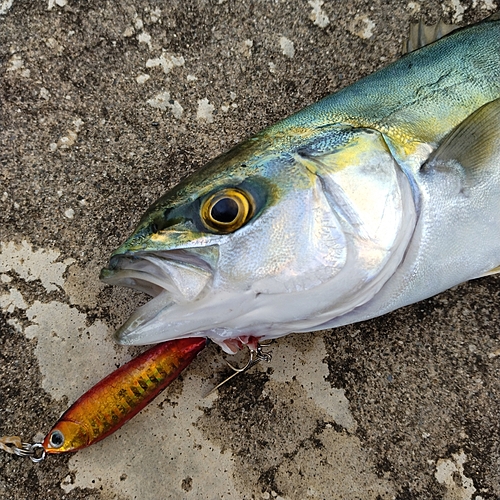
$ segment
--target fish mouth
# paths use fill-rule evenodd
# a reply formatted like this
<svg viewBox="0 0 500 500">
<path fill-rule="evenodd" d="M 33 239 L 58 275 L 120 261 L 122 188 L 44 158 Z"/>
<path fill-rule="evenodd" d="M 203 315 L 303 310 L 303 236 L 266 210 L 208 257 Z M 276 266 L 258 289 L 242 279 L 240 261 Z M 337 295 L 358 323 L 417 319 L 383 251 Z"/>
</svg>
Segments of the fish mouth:
<svg viewBox="0 0 500 500">
<path fill-rule="evenodd" d="M 202 299 L 210 288 L 214 276 L 213 265 L 192 250 L 170 250 L 168 251 L 150 251 L 128 252 L 112 256 L 108 267 L 101 270 L 100 279 L 107 284 L 128 287 L 145 293 L 153 298 L 134 312 L 131 316 L 115 333 L 115 340 L 121 344 L 148 344 L 171 338 L 191 336 L 174 317 L 170 321 L 165 317 L 168 309 L 184 309 L 193 303 Z"/>
</svg>

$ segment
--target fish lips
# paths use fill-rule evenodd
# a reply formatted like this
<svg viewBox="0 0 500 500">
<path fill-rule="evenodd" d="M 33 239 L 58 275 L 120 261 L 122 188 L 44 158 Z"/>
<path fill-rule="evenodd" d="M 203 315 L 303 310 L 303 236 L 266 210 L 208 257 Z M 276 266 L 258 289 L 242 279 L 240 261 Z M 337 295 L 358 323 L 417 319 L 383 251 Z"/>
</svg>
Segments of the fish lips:
<svg viewBox="0 0 500 500">
<path fill-rule="evenodd" d="M 152 251 L 127 252 L 112 256 L 109 263 L 109 267 L 101 270 L 100 279 L 107 284 L 128 287 L 145 293 L 153 298 L 134 312 L 131 316 L 115 333 L 115 339 L 122 344 L 131 344 L 150 343 L 146 340 L 142 343 L 141 339 L 147 339 L 149 330 L 158 328 L 159 315 L 163 315 L 165 310 L 175 305 L 185 305 L 203 297 L 210 288 L 213 278 L 213 268 L 208 262 L 191 250 L 176 250 L 172 251 Z"/>
</svg>

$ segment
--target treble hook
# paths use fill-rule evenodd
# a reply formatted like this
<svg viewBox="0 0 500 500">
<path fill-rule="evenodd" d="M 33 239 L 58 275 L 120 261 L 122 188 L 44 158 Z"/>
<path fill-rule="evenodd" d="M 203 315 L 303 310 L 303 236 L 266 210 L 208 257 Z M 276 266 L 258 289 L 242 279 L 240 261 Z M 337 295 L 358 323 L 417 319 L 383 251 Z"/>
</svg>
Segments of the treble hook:
<svg viewBox="0 0 500 500">
<path fill-rule="evenodd" d="M 250 354 L 249 358 L 246 364 L 241 368 L 237 368 L 227 361 L 226 362 L 229 367 L 235 372 L 232 374 L 217 385 L 204 396 L 207 397 L 213 393 L 218 389 L 229 381 L 238 374 L 246 372 L 258 363 L 262 361 L 269 362 L 272 360 L 272 354 L 269 352 L 264 352 L 262 348 L 270 346 L 272 342 L 271 340 L 268 344 L 263 344 L 257 343 L 257 348 L 255 349 L 251 348 L 247 346 Z"/>
</svg>

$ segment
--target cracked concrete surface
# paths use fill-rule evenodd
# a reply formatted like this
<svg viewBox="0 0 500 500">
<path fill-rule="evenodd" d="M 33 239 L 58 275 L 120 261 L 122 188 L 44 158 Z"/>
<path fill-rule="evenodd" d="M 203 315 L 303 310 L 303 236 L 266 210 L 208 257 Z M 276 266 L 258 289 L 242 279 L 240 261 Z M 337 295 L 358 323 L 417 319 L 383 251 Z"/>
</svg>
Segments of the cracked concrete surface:
<svg viewBox="0 0 500 500">
<path fill-rule="evenodd" d="M 0 0 L 0 435 L 21 434 L 26 441 L 41 439 L 68 405 L 110 371 L 141 351 L 115 346 L 111 333 L 145 299 L 139 294 L 103 286 L 97 276 L 110 253 L 132 229 L 148 205 L 187 174 L 251 134 L 397 58 L 410 21 L 420 17 L 434 23 L 441 16 L 466 23 L 481 19 L 500 7 L 492 1 L 366 2 L 277 1 L 231 2 L 125 0 L 119 3 L 70 1 L 25 2 Z M 207 398 L 201 396 L 228 374 L 223 355 L 214 345 L 204 350 L 176 382 L 122 429 L 102 442 L 74 454 L 49 458 L 40 464 L 0 453 L 0 499 L 83 499 L 232 498 L 263 499 L 500 499 L 500 330 L 498 277 L 493 276 L 463 285 L 431 299 L 372 321 L 320 333 L 288 336 L 273 344 L 273 362 L 258 366 Z"/>
</svg>

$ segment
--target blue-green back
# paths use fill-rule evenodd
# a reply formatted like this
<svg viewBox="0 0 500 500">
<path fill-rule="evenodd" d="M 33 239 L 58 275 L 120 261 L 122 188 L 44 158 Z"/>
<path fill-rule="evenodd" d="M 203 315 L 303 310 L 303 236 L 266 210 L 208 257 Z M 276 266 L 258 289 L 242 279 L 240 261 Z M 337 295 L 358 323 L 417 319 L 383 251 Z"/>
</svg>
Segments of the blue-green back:
<svg viewBox="0 0 500 500">
<path fill-rule="evenodd" d="M 500 97 L 500 20 L 488 21 L 455 31 L 434 43 L 404 56 L 394 63 L 333 94 L 295 114 L 271 128 L 284 131 L 290 127 L 317 127 L 327 124 L 344 123 L 377 129 L 399 142 L 414 141 L 435 144 L 455 126 L 482 105 Z"/>
</svg>

